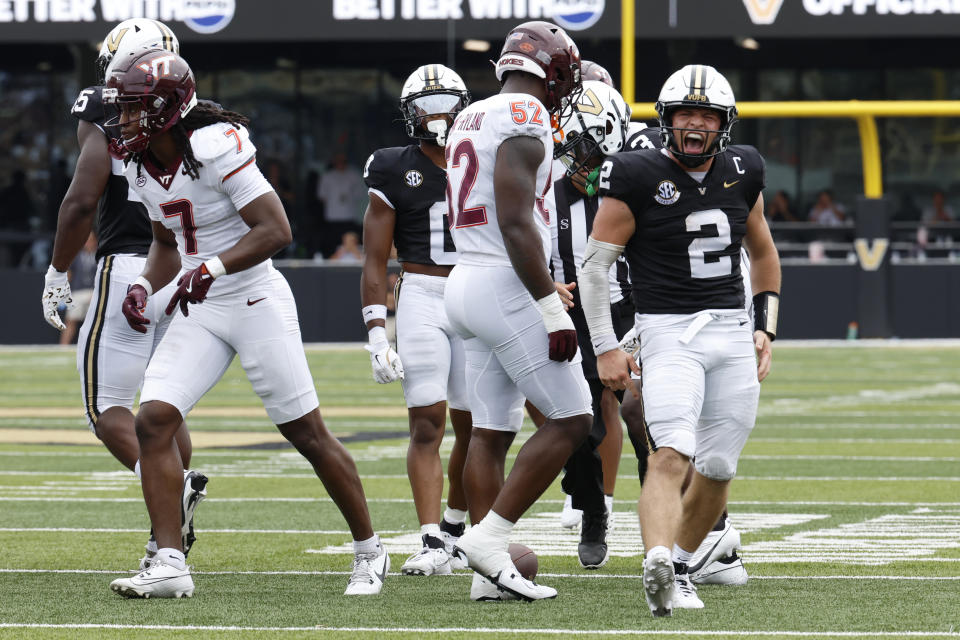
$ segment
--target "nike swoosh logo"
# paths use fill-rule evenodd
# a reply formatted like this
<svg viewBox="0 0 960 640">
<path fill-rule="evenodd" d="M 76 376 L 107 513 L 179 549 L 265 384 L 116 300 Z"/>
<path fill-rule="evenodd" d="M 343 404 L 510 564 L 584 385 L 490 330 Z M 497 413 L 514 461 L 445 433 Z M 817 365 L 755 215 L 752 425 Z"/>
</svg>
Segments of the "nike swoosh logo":
<svg viewBox="0 0 960 640">
<path fill-rule="evenodd" d="M 739 324 L 739 326 L 743 326 L 747 324 L 749 322 L 747 321 L 740 321 Z"/>
<path fill-rule="evenodd" d="M 724 181 L 724 188 L 729 188 L 734 185 L 738 183 L 741 180 L 736 180 L 732 182 L 727 183 L 729 182 Z"/>
<path fill-rule="evenodd" d="M 387 575 L 387 565 L 385 561 L 383 564 L 383 570 L 377 574 L 382 584 L 385 580 L 385 576 Z"/>
<path fill-rule="evenodd" d="M 192 277 L 190 281 L 189 281 L 187 286 L 185 290 L 187 294 L 192 292 L 192 286 L 193 284 Z"/>
<path fill-rule="evenodd" d="M 258 303 L 259 302 L 266 299 L 266 296 L 262 298 L 256 300 L 252 300 L 248 298 L 247 303 L 248 307 Z"/>
</svg>

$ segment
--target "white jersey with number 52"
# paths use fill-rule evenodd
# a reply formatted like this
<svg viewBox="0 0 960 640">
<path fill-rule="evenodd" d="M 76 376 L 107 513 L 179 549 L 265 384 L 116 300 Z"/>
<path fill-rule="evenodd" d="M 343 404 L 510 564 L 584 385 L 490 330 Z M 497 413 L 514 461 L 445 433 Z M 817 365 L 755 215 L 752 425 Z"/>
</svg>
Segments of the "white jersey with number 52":
<svg viewBox="0 0 960 640">
<path fill-rule="evenodd" d="M 543 143 L 544 155 L 537 171 L 535 205 L 530 212 L 539 231 L 545 264 L 549 259 L 551 248 L 550 228 L 551 214 L 545 206 L 544 197 L 552 184 L 551 172 L 553 155 L 553 141 L 550 114 L 540 101 L 528 94 L 509 93 L 497 95 L 470 105 L 457 116 L 446 143 L 448 182 L 447 198 L 453 238 L 460 254 L 459 265 L 511 266 L 511 262 L 507 254 L 497 218 L 494 184 L 494 170 L 499 147 L 507 139 L 520 136 L 536 138 Z"/>
</svg>

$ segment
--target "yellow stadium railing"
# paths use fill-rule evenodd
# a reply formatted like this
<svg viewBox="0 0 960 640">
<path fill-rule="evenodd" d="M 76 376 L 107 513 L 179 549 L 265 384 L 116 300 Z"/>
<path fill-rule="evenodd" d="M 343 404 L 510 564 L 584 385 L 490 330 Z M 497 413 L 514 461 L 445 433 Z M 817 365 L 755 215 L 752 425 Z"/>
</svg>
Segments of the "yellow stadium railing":
<svg viewBox="0 0 960 640">
<path fill-rule="evenodd" d="M 929 101 L 906 100 L 902 101 L 828 101 L 738 102 L 737 107 L 742 118 L 851 118 L 857 121 L 860 137 L 864 182 L 864 195 L 871 198 L 880 198 L 883 194 L 881 155 L 876 123 L 876 117 L 937 117 L 960 116 L 960 101 L 933 100 Z M 621 92 L 633 111 L 633 117 L 641 120 L 657 117 L 652 103 L 635 103 L 635 0 L 622 0 L 621 51 L 622 73 Z"/>
</svg>

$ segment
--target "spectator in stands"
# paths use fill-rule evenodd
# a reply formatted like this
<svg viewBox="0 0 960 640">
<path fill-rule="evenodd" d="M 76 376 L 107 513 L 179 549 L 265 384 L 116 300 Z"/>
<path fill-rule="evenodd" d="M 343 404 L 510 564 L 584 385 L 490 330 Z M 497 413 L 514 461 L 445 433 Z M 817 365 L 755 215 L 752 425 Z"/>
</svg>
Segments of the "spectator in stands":
<svg viewBox="0 0 960 640">
<path fill-rule="evenodd" d="M 933 193 L 931 205 L 924 208 L 921 220 L 925 224 L 933 224 L 954 222 L 956 218 L 955 212 L 949 204 L 946 204 L 944 191 L 938 189 Z"/>
<path fill-rule="evenodd" d="M 834 201 L 832 192 L 829 190 L 823 190 L 818 193 L 817 199 L 810 211 L 808 217 L 809 221 L 818 224 L 828 226 L 841 226 L 846 218 L 844 206 Z"/>
<path fill-rule="evenodd" d="M 317 189 L 317 196 L 324 204 L 325 221 L 321 241 L 326 244 L 325 256 L 336 246 L 336 240 L 348 232 L 360 233 L 361 227 L 361 208 L 360 201 L 366 189 L 360 171 L 348 165 L 346 155 L 339 152 L 334 158 L 332 167 L 321 176 Z"/>
<path fill-rule="evenodd" d="M 788 194 L 783 190 L 778 190 L 774 196 L 766 206 L 765 213 L 769 223 L 780 222 L 798 222 L 798 219 L 793 212 L 792 206 L 790 202 Z"/>
<path fill-rule="evenodd" d="M 60 335 L 59 344 L 64 345 L 72 344 L 79 326 L 85 317 L 93 295 L 97 264 L 96 254 L 98 243 L 97 235 L 91 231 L 81 251 L 77 255 L 70 267 L 68 273 L 72 293 L 73 305 L 67 308 L 66 315 L 66 328 Z"/>
<path fill-rule="evenodd" d="M 31 219 L 35 213 L 35 205 L 27 187 L 26 172 L 20 168 L 12 173 L 10 184 L 0 191 L 0 228 L 10 231 L 31 232 Z M 23 241 L 10 242 L 10 260 L 14 265 L 19 264 L 23 260 L 29 260 L 27 253 L 31 243 L 28 237 L 24 237 Z"/>
<path fill-rule="evenodd" d="M 349 231 L 342 234 L 341 243 L 328 260 L 342 263 L 359 264 L 363 262 L 364 255 L 359 240 L 359 235 L 355 232 Z"/>
</svg>

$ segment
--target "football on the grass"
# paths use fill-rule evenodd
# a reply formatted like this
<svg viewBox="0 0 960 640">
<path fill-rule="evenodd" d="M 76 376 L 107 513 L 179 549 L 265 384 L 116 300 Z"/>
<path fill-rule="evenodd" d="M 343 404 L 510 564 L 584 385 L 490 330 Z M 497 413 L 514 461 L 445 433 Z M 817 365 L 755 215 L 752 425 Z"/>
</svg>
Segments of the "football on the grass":
<svg viewBox="0 0 960 640">
<path fill-rule="evenodd" d="M 516 543 L 509 543 L 509 552 L 514 565 L 523 577 L 532 581 L 537 574 L 538 568 L 538 559 L 536 554 L 528 547 L 524 545 Z"/>
</svg>

